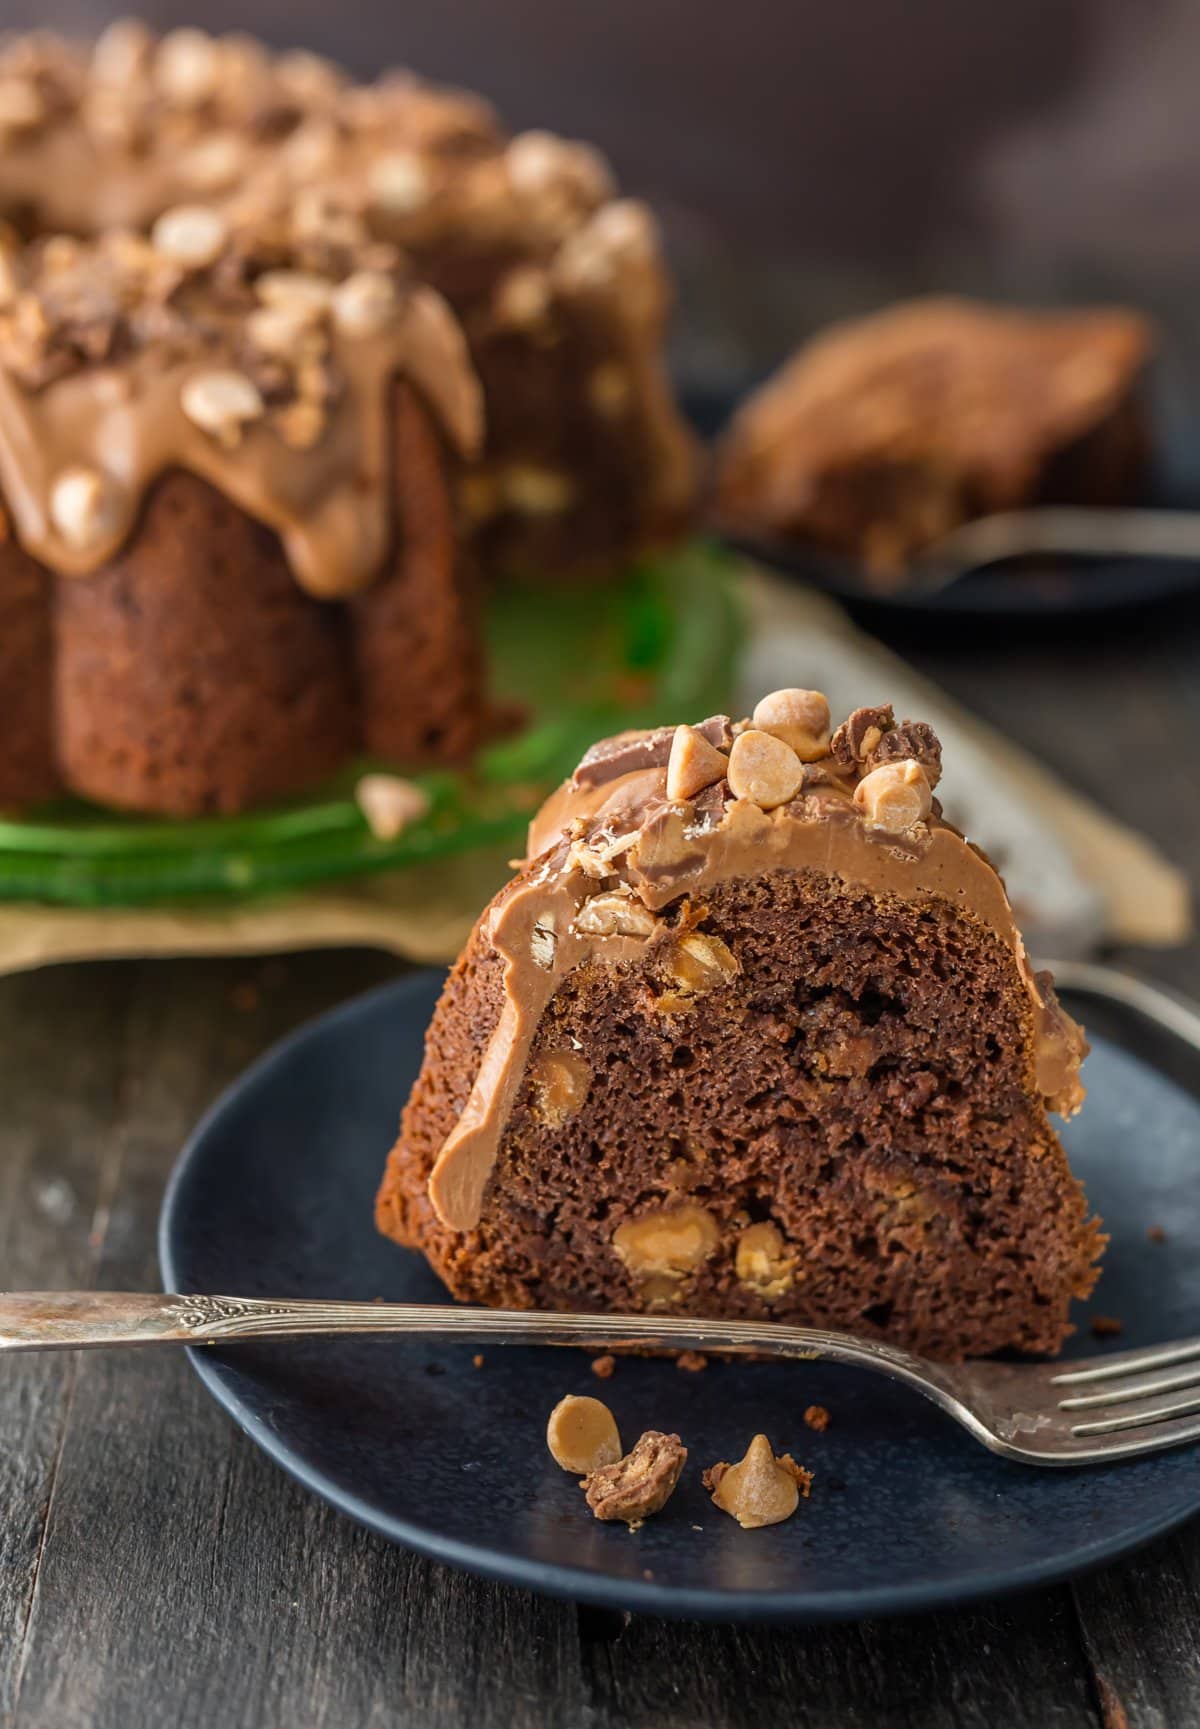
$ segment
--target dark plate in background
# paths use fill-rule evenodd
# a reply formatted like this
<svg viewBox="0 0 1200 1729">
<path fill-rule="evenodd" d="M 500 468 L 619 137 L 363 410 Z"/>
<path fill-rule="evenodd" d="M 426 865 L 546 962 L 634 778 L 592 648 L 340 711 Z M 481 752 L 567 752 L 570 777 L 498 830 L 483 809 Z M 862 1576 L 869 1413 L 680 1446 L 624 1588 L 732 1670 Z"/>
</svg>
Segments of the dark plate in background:
<svg viewBox="0 0 1200 1729">
<path fill-rule="evenodd" d="M 519 1585 L 637 1611 L 725 1619 L 829 1620 L 955 1604 L 1061 1578 L 1135 1547 L 1200 1509 L 1200 1474 L 1194 1449 L 1103 1468 L 1056 1472 L 997 1460 L 916 1395 L 871 1376 L 823 1365 L 716 1364 L 690 1375 L 663 1361 L 623 1360 L 603 1390 L 629 1443 L 647 1426 L 679 1430 L 692 1457 L 669 1508 L 635 1534 L 592 1520 L 575 1481 L 552 1464 L 543 1444 L 547 1413 L 564 1393 L 599 1391 L 584 1353 L 493 1347 L 475 1370 L 472 1348 L 367 1339 L 305 1341 L 192 1352 L 201 1379 L 250 1436 L 299 1480 L 363 1524 L 438 1559 Z M 371 1202 L 403 1099 L 415 1074 L 440 975 L 412 975 L 330 1013 L 266 1055 L 214 1107 L 182 1156 L 164 1202 L 159 1244 L 165 1288 L 191 1292 L 447 1302 L 446 1294 L 422 1261 L 375 1235 Z M 1200 1329 L 1200 1105 L 1191 1093 L 1115 1043 L 1099 1039 L 1087 1066 L 1090 1107 L 1066 1132 L 1071 1156 L 1114 1237 L 1093 1309 L 1124 1320 L 1123 1346 L 1178 1336 Z M 788 1524 L 747 1534 L 713 1507 L 700 1483 L 700 1467 L 741 1452 L 759 1428 L 815 1471 L 812 1498 Z M 800 1417 L 809 1402 L 827 1404 L 833 1419 L 825 1434 L 811 1434 Z M 1072 1353 L 1098 1350 L 1084 1323 Z M 1158 1245 L 1146 1233 L 1161 1222 L 1170 1236 Z"/>
<path fill-rule="evenodd" d="M 832 594 L 865 618 L 967 620 L 1051 620 L 1074 616 L 1083 617 L 1150 605 L 1200 592 L 1200 562 L 1168 559 L 1045 559 L 980 567 L 940 593 L 906 592 L 902 587 L 885 592 L 858 561 L 819 548 L 749 536 L 725 538 L 731 547 Z M 1200 510 L 1200 430 L 1189 404 L 1177 399 L 1174 381 L 1167 367 L 1158 367 L 1149 393 L 1155 432 L 1155 461 L 1141 505 L 1158 508 Z M 744 397 L 763 380 L 754 377 L 731 385 L 682 384 L 681 396 L 688 418 L 707 441 L 716 438 Z"/>
</svg>

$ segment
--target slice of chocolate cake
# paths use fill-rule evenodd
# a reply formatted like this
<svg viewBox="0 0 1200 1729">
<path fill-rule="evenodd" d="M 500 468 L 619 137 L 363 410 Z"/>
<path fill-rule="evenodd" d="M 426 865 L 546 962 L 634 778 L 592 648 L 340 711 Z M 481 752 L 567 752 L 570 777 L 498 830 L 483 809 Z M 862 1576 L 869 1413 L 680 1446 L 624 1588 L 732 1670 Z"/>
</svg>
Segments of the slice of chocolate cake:
<svg viewBox="0 0 1200 1729">
<path fill-rule="evenodd" d="M 1135 499 L 1145 471 L 1150 442 L 1138 387 L 1153 344 L 1148 321 L 1124 309 L 1079 309 L 1055 313 L 1011 310 L 950 298 L 932 298 L 895 306 L 863 319 L 835 325 L 806 344 L 737 413 L 718 456 L 713 510 L 722 526 L 739 534 L 806 542 L 858 557 L 881 582 L 900 580 L 911 557 L 962 523 L 979 516 L 1039 503 L 1122 504 Z"/>
<path fill-rule="evenodd" d="M 859 708 L 831 737 L 828 704 L 818 692 L 780 691 L 762 700 L 752 719 L 626 735 L 596 745 L 533 821 L 526 864 L 484 912 L 444 991 L 378 1199 L 378 1225 L 399 1243 L 420 1248 L 456 1296 L 489 1304 L 770 1318 L 882 1335 L 949 1360 L 1003 1348 L 1055 1351 L 1069 1332 L 1069 1302 L 1090 1290 L 1103 1241 L 1046 1115 L 1078 1109 L 1083 1035 L 1058 1006 L 1048 975 L 1031 972 L 1001 880 L 985 857 L 942 819 L 935 796 L 941 748 L 928 725 L 895 721 L 889 707 Z"/>
</svg>

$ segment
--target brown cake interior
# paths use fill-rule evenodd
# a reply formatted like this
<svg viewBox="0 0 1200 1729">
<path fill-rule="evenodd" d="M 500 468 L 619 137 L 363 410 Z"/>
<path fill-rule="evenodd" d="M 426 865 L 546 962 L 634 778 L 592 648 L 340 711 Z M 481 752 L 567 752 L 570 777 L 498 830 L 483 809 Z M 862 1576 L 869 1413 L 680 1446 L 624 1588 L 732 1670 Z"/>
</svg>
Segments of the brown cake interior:
<svg viewBox="0 0 1200 1729">
<path fill-rule="evenodd" d="M 980 922 L 944 904 L 855 891 L 813 870 L 733 880 L 670 913 L 676 927 L 720 938 L 741 969 L 718 989 L 680 1000 L 653 951 L 643 963 L 583 964 L 562 983 L 544 1014 L 475 1231 L 454 1233 L 440 1224 L 425 1191 L 434 1160 L 463 1107 L 503 998 L 502 964 L 478 935 L 451 978 L 379 1200 L 379 1224 L 389 1234 L 423 1249 L 456 1296 L 489 1304 L 635 1310 L 667 1301 L 673 1311 L 756 1317 L 879 1333 L 945 1359 L 1000 1349 L 1056 1350 L 1066 1333 L 1069 1300 L 1089 1290 L 1101 1241 L 1032 1083 L 1030 1005 L 1007 946 Z M 663 1267 L 663 1245 L 679 1227 L 678 1265 Z M 659 1234 L 643 1241 L 621 1227 L 649 1218 Z"/>
</svg>

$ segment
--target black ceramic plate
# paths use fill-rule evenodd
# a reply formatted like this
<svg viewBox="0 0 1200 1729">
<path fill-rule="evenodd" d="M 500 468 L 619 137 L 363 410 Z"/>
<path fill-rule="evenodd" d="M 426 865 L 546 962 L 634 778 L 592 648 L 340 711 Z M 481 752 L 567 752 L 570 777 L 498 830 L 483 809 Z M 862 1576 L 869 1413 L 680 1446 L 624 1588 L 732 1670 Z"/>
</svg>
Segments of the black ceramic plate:
<svg viewBox="0 0 1200 1729">
<path fill-rule="evenodd" d="M 939 593 L 883 589 L 857 560 L 816 547 L 745 536 L 728 538 L 730 547 L 824 589 L 861 613 L 956 620 L 1049 620 L 1065 616 L 1085 616 L 1139 607 L 1200 591 L 1200 562 L 1159 558 L 1068 559 L 1047 557 L 980 567 Z M 1195 459 L 1197 427 L 1193 418 L 1175 398 L 1170 377 L 1156 376 L 1152 395 L 1157 457 L 1141 503 L 1149 507 L 1193 510 L 1200 508 Z M 688 416 L 705 438 L 715 438 L 757 380 L 751 380 L 742 390 L 683 385 L 682 396 Z"/>
<path fill-rule="evenodd" d="M 600 1391 L 584 1353 L 492 1347 L 477 1370 L 471 1348 L 368 1339 L 251 1345 L 192 1353 L 199 1375 L 250 1436 L 299 1480 L 362 1523 L 437 1558 L 516 1584 L 638 1611 L 718 1618 L 835 1619 L 954 1604 L 1060 1578 L 1131 1549 L 1200 1509 L 1200 1472 L 1194 1449 L 1108 1467 L 1061 1472 L 996 1460 L 918 1396 L 858 1372 L 818 1365 L 714 1364 L 694 1375 L 663 1361 L 622 1361 L 603 1391 L 630 1440 L 648 1426 L 679 1430 L 692 1454 L 682 1485 L 665 1511 L 636 1534 L 592 1520 L 575 1481 L 552 1464 L 543 1444 L 547 1413 L 564 1393 Z M 371 1225 L 371 1200 L 402 1101 L 415 1074 L 440 977 L 423 972 L 353 1002 L 301 1031 L 254 1066 L 209 1114 L 184 1152 L 163 1204 L 160 1248 L 165 1287 L 175 1291 L 443 1302 L 448 1299 L 422 1261 L 377 1237 Z M 1182 1086 L 1105 1037 L 1088 1060 L 1089 1108 L 1067 1132 L 1071 1155 L 1114 1238 L 1093 1308 L 1124 1320 L 1124 1346 L 1200 1331 L 1200 1103 Z M 700 1484 L 700 1467 L 739 1454 L 759 1428 L 814 1471 L 812 1497 L 787 1525 L 746 1533 L 713 1507 Z M 800 1415 L 814 1401 L 833 1414 L 825 1434 L 810 1433 Z M 1078 1353 L 1097 1351 L 1082 1314 Z M 1162 1222 L 1169 1238 L 1152 1243 L 1147 1230 Z"/>
</svg>

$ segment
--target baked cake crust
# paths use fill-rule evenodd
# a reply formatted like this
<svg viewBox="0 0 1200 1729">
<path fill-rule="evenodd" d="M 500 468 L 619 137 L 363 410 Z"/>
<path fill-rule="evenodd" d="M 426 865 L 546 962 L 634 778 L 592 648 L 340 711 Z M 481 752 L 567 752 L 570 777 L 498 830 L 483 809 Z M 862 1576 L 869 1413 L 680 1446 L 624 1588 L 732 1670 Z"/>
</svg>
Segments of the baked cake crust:
<svg viewBox="0 0 1200 1729">
<path fill-rule="evenodd" d="M 761 703 L 754 725 L 714 717 L 701 726 L 627 736 L 598 745 L 532 825 L 528 861 L 485 913 L 447 984 L 377 1202 L 380 1229 L 424 1253 L 457 1296 L 490 1304 L 743 1315 L 880 1333 L 947 1359 L 999 1349 L 1056 1350 L 1069 1330 L 1068 1303 L 1091 1288 L 1101 1239 L 1046 1116 L 1079 1108 L 1082 1035 L 1057 1004 L 1047 975 L 1032 975 L 1000 881 L 990 864 L 941 818 L 933 795 L 941 754 L 927 726 L 895 722 L 887 706 L 859 710 L 832 736 L 812 729 L 817 693 L 788 692 Z"/>
</svg>

